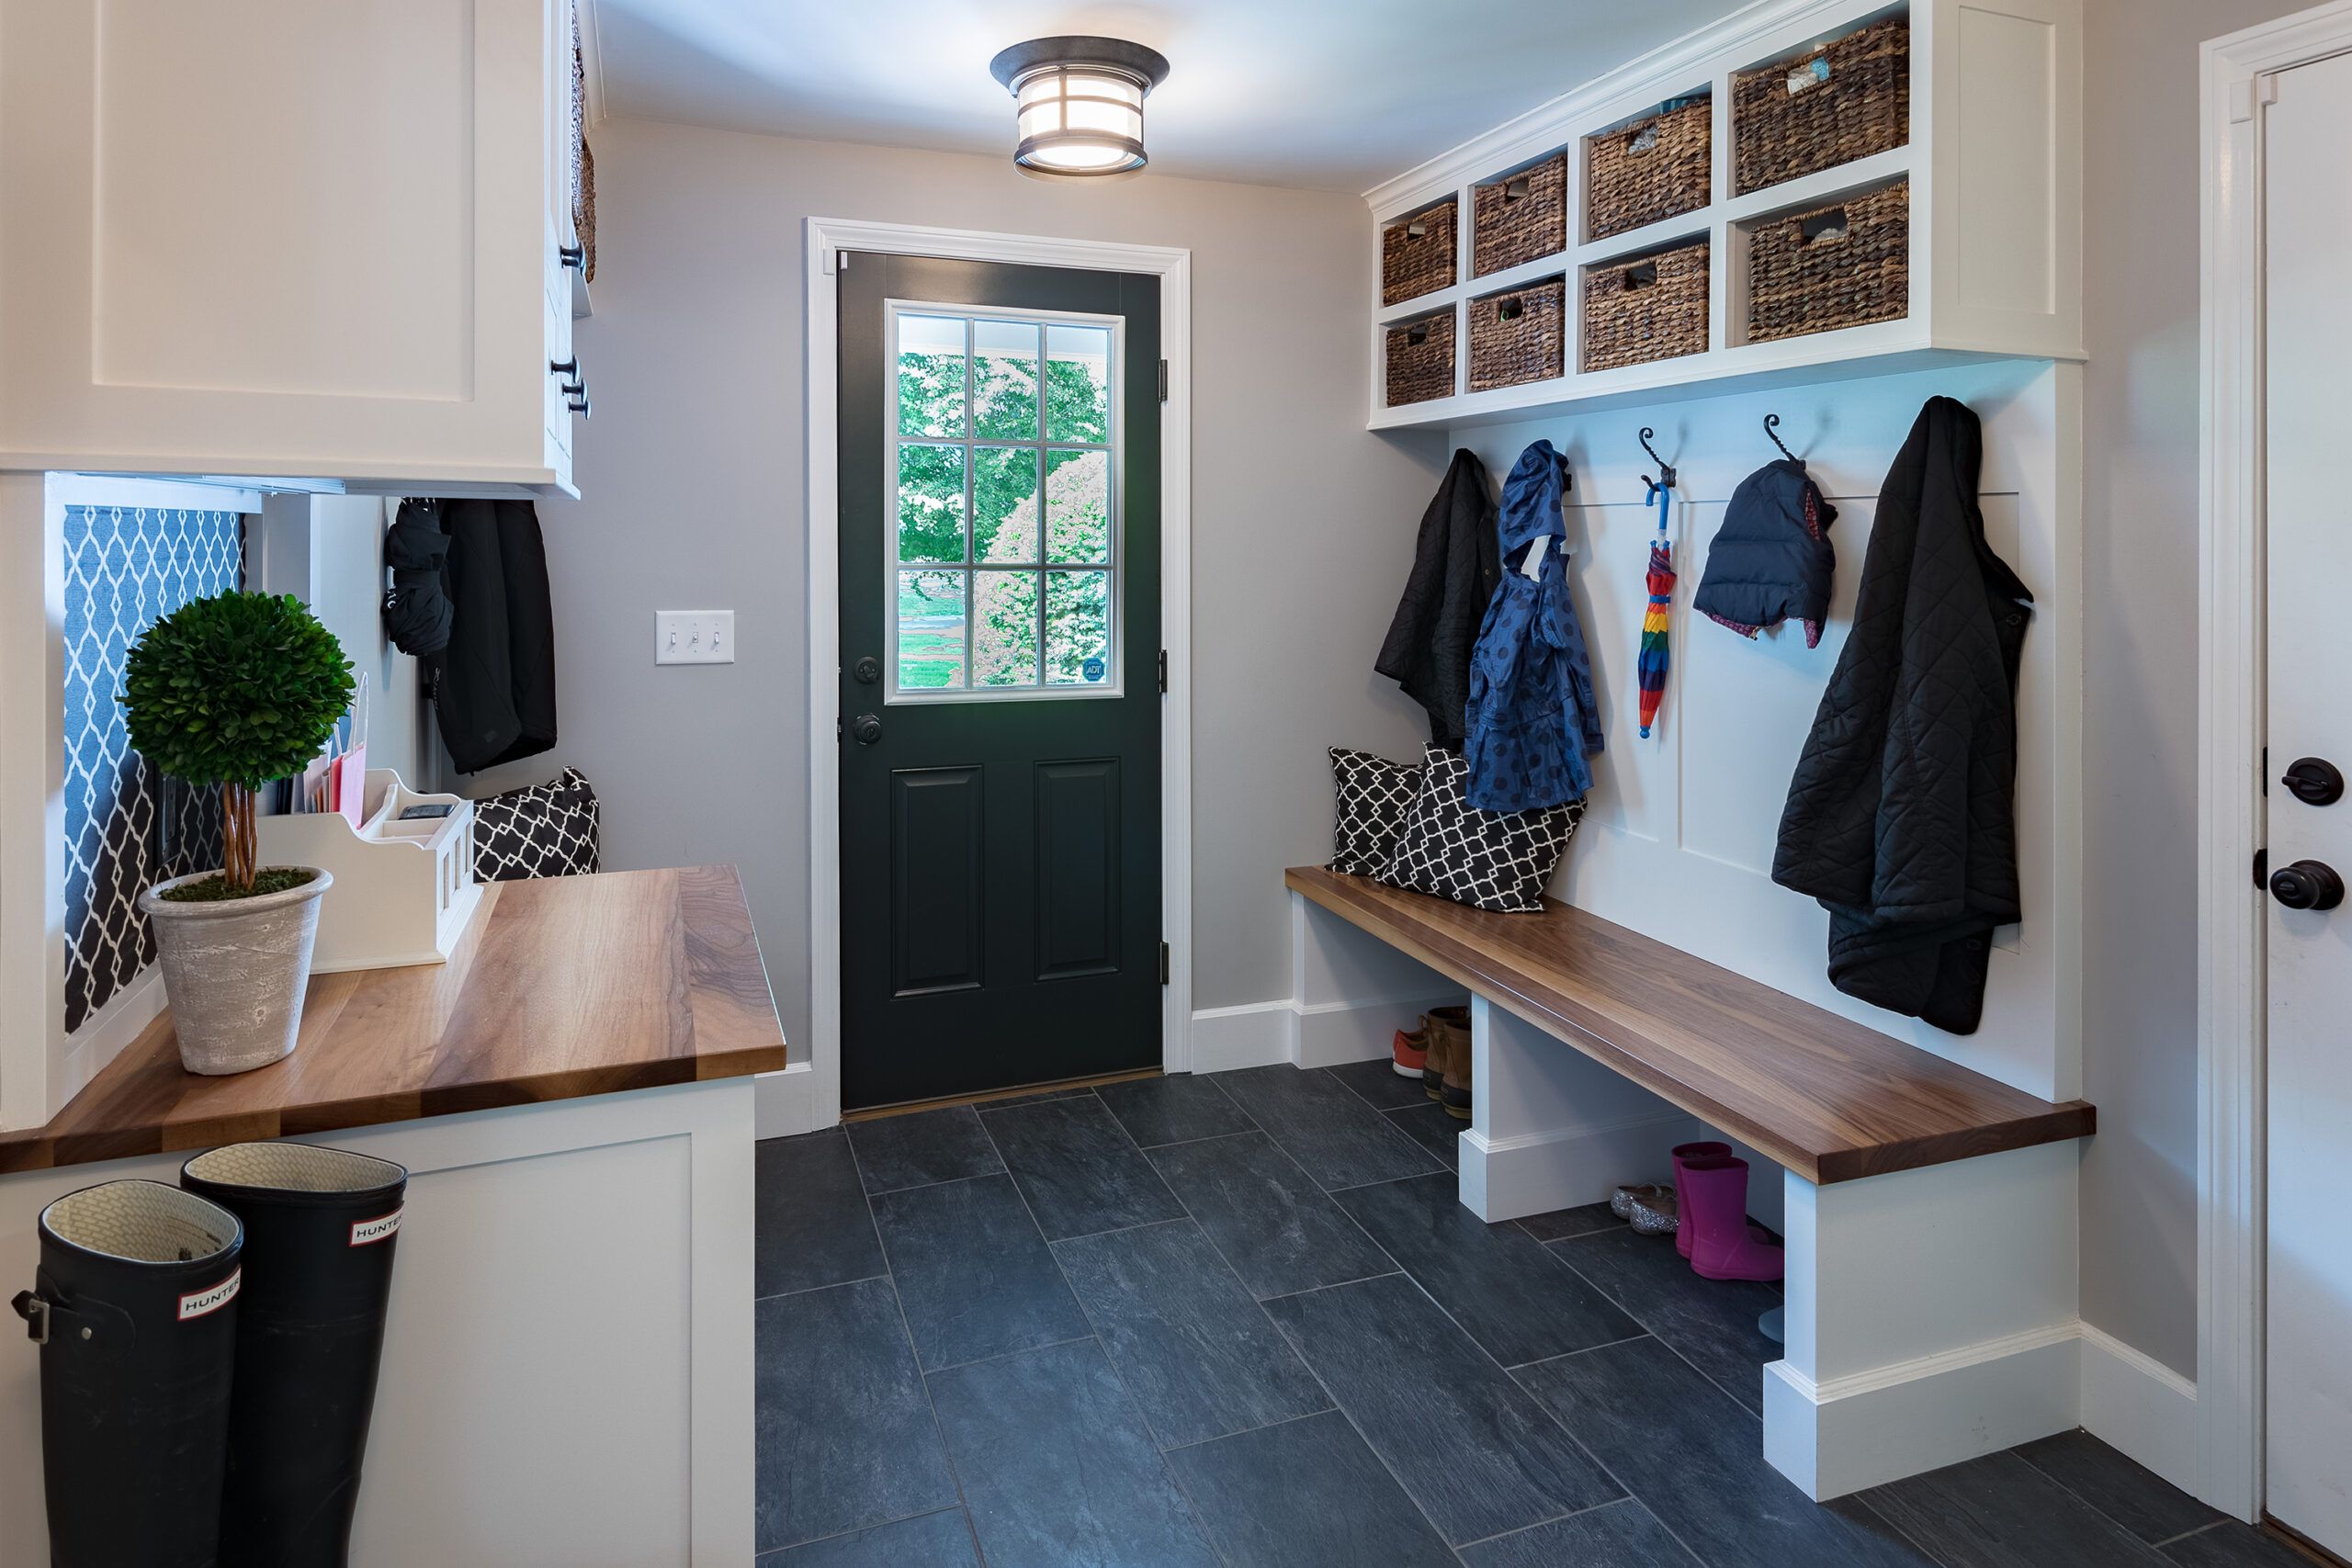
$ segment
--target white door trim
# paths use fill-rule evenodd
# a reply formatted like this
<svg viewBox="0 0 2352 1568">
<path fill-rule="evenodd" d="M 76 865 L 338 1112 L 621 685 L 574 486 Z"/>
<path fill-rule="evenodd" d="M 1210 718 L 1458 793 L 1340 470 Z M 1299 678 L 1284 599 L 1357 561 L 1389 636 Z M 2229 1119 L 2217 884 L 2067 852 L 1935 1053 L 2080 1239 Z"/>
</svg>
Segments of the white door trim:
<svg viewBox="0 0 2352 1568">
<path fill-rule="evenodd" d="M 2201 192 L 2199 755 L 2199 1452 L 2204 1500 L 2245 1521 L 2257 1518 L 2264 1502 L 2265 907 L 2248 886 L 2253 857 L 2264 840 L 2260 753 L 2265 728 L 2262 411 L 2262 101 L 2267 74 L 2352 50 L 2352 0 L 2331 3 L 2204 43 L 2200 51 Z"/>
<path fill-rule="evenodd" d="M 840 1118 L 841 964 L 838 779 L 838 502 L 835 257 L 843 250 L 1158 276 L 1161 281 L 1160 353 L 1168 362 L 1168 395 L 1161 412 L 1161 639 L 1169 663 L 1161 716 L 1162 932 L 1170 948 L 1170 977 L 1162 997 L 1163 1069 L 1190 1070 L 1192 892 L 1190 725 L 1191 562 L 1190 250 L 810 217 L 806 222 L 807 617 L 808 685 L 810 1013 L 808 1092 L 774 1103 L 806 1108 L 806 1126 L 761 1126 L 762 1136 L 833 1125 Z"/>
</svg>

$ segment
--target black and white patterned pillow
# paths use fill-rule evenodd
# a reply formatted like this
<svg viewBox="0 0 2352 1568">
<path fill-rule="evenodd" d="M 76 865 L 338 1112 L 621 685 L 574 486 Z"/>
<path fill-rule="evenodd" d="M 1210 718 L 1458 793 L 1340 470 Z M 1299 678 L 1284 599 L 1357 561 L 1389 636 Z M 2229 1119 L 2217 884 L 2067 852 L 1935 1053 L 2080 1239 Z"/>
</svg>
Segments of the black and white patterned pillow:
<svg viewBox="0 0 2352 1568">
<path fill-rule="evenodd" d="M 596 872 L 600 858 L 600 807 L 584 775 L 570 767 L 552 781 L 489 796 L 475 803 L 475 862 L 477 880 L 485 882 L 539 878 Z"/>
<path fill-rule="evenodd" d="M 1335 791 L 1334 854 L 1327 868 L 1337 873 L 1374 876 L 1387 870 L 1394 857 L 1398 833 L 1419 789 L 1421 769 L 1361 750 L 1334 747 L 1329 751 Z"/>
<path fill-rule="evenodd" d="M 1459 753 L 1433 743 L 1426 748 L 1419 791 L 1400 834 L 1393 865 L 1377 879 L 1388 885 L 1434 895 L 1479 908 L 1507 912 L 1541 912 L 1544 893 L 1585 809 L 1582 800 L 1554 807 L 1506 814 L 1476 810 L 1466 804 L 1468 764 Z"/>
</svg>

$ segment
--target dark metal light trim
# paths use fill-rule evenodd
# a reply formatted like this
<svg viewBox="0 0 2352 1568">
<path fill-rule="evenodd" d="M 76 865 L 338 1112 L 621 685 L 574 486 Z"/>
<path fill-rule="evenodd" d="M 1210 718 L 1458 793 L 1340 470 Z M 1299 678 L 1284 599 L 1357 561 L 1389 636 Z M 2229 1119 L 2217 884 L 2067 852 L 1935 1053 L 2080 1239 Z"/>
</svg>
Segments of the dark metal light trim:
<svg viewBox="0 0 2352 1568">
<path fill-rule="evenodd" d="M 1064 85 L 1052 101 L 1063 107 L 1059 126 L 1020 139 L 1013 159 L 1025 175 L 1046 179 L 1097 179 L 1131 174 L 1143 168 L 1148 160 L 1141 136 L 1143 99 L 1170 73 L 1169 62 L 1156 51 L 1126 40 L 1095 36 L 1071 35 L 1031 39 L 1002 50 L 990 62 L 991 74 L 1019 100 L 1024 86 L 1052 73 L 1064 78 Z M 1068 125 L 1067 105 L 1102 103 L 1135 118 L 1136 135 L 1116 135 L 1100 130 L 1071 130 Z M 1123 80 L 1136 88 L 1136 102 L 1067 92 L 1067 77 L 1073 73 L 1102 74 Z M 1075 145 L 1109 149 L 1115 157 L 1097 167 L 1068 167 L 1049 161 L 1055 149 Z"/>
</svg>

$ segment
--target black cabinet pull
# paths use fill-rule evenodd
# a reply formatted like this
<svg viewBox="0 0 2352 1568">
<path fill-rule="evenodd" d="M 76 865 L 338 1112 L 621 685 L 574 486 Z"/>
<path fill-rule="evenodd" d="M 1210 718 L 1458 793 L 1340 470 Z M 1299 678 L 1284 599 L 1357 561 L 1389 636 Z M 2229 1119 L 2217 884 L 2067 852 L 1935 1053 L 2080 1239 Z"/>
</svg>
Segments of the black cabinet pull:
<svg viewBox="0 0 2352 1568">
<path fill-rule="evenodd" d="M 584 270 L 585 256 L 584 246 L 561 246 L 559 250 L 560 264 L 564 268 Z"/>
<path fill-rule="evenodd" d="M 568 397 L 566 405 L 569 410 L 585 418 L 590 417 L 590 402 L 582 388 L 576 396 Z"/>
<path fill-rule="evenodd" d="M 580 371 L 579 362 L 576 356 L 563 361 L 548 361 L 548 373 L 561 378 L 576 378 Z"/>
</svg>

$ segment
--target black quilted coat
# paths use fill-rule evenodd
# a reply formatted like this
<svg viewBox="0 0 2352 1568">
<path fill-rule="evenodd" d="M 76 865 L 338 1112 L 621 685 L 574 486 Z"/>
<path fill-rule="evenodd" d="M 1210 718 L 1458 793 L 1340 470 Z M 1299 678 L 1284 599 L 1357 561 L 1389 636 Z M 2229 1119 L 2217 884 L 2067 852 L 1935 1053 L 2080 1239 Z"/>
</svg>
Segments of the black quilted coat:
<svg viewBox="0 0 2352 1568">
<path fill-rule="evenodd" d="M 1790 785 L 1773 870 L 1774 881 L 1816 898 L 1831 912 L 1827 975 L 1840 991 L 1956 1033 L 1972 1033 L 1980 1022 L 1992 929 L 2021 918 L 2013 806 L 2016 751 L 2015 685 L 2031 594 L 1986 543 L 1977 493 L 1983 434 L 1976 416 L 1962 403 L 1939 397 L 1927 403 L 1885 479 L 1865 558 L 1854 622 Z"/>
<path fill-rule="evenodd" d="M 1458 451 L 1419 525 L 1414 561 L 1400 604 L 1375 662 L 1375 671 L 1396 681 L 1430 714 L 1432 739 L 1459 747 L 1464 739 L 1471 657 L 1487 605 L 1500 577 L 1496 511 L 1484 465 L 1467 449 Z"/>
</svg>

